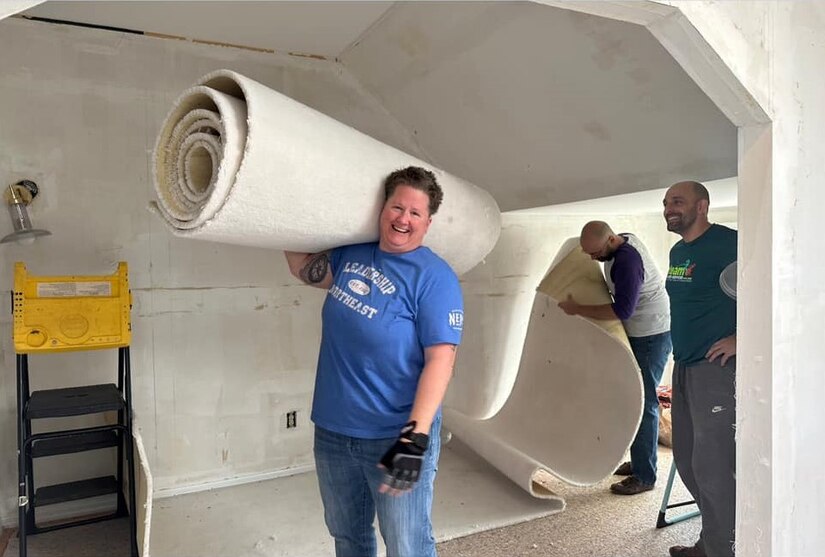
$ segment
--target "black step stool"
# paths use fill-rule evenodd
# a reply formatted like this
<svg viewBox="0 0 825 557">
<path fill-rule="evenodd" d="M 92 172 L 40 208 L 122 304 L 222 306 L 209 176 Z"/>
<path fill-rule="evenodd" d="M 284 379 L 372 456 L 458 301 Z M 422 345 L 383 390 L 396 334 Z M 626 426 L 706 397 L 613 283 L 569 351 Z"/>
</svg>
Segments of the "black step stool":
<svg viewBox="0 0 825 557">
<path fill-rule="evenodd" d="M 130 551 L 132 557 L 138 557 L 136 534 L 136 506 L 132 424 L 132 413 L 129 346 L 118 348 L 119 355 L 117 384 L 104 384 L 30 392 L 28 354 L 17 354 L 18 437 L 19 509 L 19 537 L 20 557 L 27 556 L 27 536 L 49 531 L 129 516 L 130 528 Z M 96 450 L 105 448 L 117 448 L 117 471 L 112 475 L 35 488 L 33 459 Z M 115 511 L 103 516 L 79 518 L 49 525 L 37 525 L 35 510 L 44 506 L 116 493 L 117 503 Z M 31 425 L 33 419 L 58 418 L 101 413 L 117 411 L 117 422 L 110 425 L 54 431 L 32 434 Z M 128 479 L 128 496 L 124 494 L 124 462 Z"/>
</svg>

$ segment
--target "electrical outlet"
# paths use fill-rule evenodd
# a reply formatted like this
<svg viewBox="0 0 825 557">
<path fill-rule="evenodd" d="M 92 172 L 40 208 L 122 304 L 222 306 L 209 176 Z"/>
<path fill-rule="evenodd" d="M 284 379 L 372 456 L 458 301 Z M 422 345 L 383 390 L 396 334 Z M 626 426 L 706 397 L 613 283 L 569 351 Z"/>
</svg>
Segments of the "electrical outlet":
<svg viewBox="0 0 825 557">
<path fill-rule="evenodd" d="M 286 428 L 288 429 L 297 428 L 297 411 L 293 410 L 286 413 Z"/>
</svg>

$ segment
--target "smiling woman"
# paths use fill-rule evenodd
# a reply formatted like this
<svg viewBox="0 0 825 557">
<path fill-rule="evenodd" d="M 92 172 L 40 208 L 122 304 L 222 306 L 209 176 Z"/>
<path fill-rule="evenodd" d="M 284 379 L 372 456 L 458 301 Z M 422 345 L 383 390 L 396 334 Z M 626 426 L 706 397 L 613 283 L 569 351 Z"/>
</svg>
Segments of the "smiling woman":
<svg viewBox="0 0 825 557">
<path fill-rule="evenodd" d="M 311 419 L 315 424 L 315 460 L 327 527 L 335 541 L 336 555 L 376 555 L 376 540 L 372 525 L 376 514 L 390 555 L 436 556 L 430 516 L 434 481 L 440 450 L 441 405 L 452 373 L 456 347 L 461 339 L 463 324 L 463 300 L 458 278 L 445 261 L 422 244 L 435 214 L 444 197 L 433 171 L 411 166 L 395 171 L 384 180 L 384 204 L 379 216 L 379 241 L 345 246 L 321 253 L 285 252 L 291 272 L 307 284 L 328 290 L 322 314 L 322 336 Z M 356 445 L 363 449 L 356 456 L 348 448 Z"/>
</svg>

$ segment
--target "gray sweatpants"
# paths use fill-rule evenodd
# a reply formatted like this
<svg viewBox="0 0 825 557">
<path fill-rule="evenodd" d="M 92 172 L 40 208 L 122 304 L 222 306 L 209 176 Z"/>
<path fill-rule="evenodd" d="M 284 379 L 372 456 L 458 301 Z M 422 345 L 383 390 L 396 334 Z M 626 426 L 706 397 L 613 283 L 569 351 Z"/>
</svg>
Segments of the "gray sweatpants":
<svg viewBox="0 0 825 557">
<path fill-rule="evenodd" d="M 673 453 L 679 475 L 697 503 L 702 515 L 702 529 L 698 544 L 709 557 L 728 557 L 734 555 L 736 483 L 735 478 L 735 425 L 736 421 L 735 402 L 735 357 L 729 359 L 723 368 L 718 359 L 713 363 L 705 361 L 687 366 L 677 363 L 673 370 L 672 393 L 672 419 Z"/>
</svg>

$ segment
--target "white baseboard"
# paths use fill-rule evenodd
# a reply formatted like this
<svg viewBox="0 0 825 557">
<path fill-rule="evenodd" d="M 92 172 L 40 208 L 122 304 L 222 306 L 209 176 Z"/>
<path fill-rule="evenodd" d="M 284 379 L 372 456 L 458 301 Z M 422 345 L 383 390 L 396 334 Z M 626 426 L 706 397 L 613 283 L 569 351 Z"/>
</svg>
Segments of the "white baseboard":
<svg viewBox="0 0 825 557">
<path fill-rule="evenodd" d="M 152 495 L 153 499 L 161 499 L 186 494 L 280 478 L 310 472 L 315 469 L 314 462 L 286 469 L 241 475 L 230 478 L 156 489 Z M 37 514 L 38 523 L 61 520 L 75 516 L 79 516 L 99 514 L 111 509 L 113 505 L 110 499 L 101 497 L 90 499 L 75 501 L 38 509 Z M 18 524 L 18 515 L 14 512 L 0 515 L 0 526 L 7 528 L 16 528 Z"/>
<path fill-rule="evenodd" d="M 314 463 L 311 463 L 290 468 L 266 472 L 241 475 L 226 479 L 209 481 L 198 483 L 180 485 L 155 489 L 153 493 L 153 499 L 161 499 L 185 494 L 194 493 L 215 489 L 240 485 L 290 476 L 310 472 L 315 469 Z M 155 478 L 156 483 L 159 478 Z"/>
</svg>

